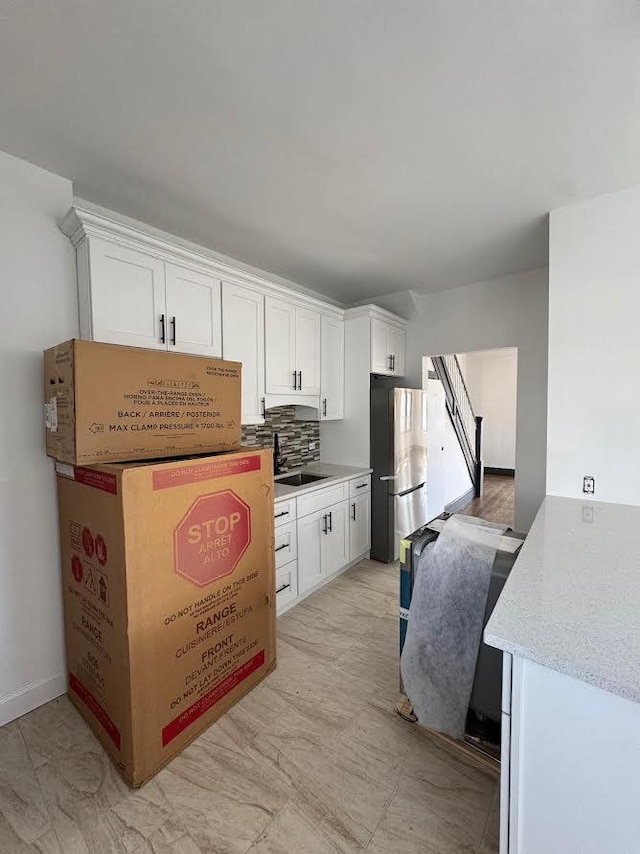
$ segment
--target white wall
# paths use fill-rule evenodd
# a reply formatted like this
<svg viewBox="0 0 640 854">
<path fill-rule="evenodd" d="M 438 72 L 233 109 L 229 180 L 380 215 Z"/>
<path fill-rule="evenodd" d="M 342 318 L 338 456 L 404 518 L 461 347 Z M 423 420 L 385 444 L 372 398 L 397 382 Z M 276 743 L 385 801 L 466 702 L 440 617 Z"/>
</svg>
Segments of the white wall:
<svg viewBox="0 0 640 854">
<path fill-rule="evenodd" d="M 596 480 L 596 500 L 640 505 L 640 186 L 553 211 L 550 217 L 549 365 L 547 489 L 550 494 L 582 498 L 582 476 L 593 475 Z"/>
<path fill-rule="evenodd" d="M 428 354 L 455 353 L 503 347 L 516 347 L 518 351 L 517 392 L 518 399 L 517 422 L 515 502 L 515 528 L 528 531 L 545 493 L 547 374 L 548 285 L 546 268 L 430 294 L 417 296 L 418 311 L 410 320 L 407 332 L 407 385 L 420 384 L 422 355 Z"/>
<path fill-rule="evenodd" d="M 0 424 L 0 725 L 66 690 L 55 487 L 52 461 L 45 456 L 42 408 L 42 349 L 78 334 L 75 264 L 71 245 L 55 224 L 70 206 L 72 198 L 71 182 L 0 152 L 0 373 L 2 392 Z"/>
<path fill-rule="evenodd" d="M 448 415 L 445 420 L 444 435 L 444 470 L 445 506 L 452 504 L 470 491 L 473 486 L 461 447 Z"/>
<path fill-rule="evenodd" d="M 517 350 L 513 348 L 503 348 L 495 350 L 482 351 L 465 354 L 464 365 L 465 382 L 476 414 L 483 416 L 483 460 L 486 467 L 515 469 L 516 447 L 517 377 Z"/>
</svg>

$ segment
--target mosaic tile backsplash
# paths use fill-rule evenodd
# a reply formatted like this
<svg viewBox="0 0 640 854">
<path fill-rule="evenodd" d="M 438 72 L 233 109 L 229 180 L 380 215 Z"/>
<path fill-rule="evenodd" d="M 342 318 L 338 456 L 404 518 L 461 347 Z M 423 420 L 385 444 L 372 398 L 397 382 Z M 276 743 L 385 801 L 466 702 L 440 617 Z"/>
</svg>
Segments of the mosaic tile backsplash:
<svg viewBox="0 0 640 854">
<path fill-rule="evenodd" d="M 278 432 L 281 457 L 286 458 L 282 470 L 288 470 L 300 467 L 320 459 L 320 434 L 318 421 L 301 421 L 295 420 L 295 406 L 283 406 L 267 410 L 264 425 L 246 425 L 242 427 L 242 441 L 244 445 L 269 447 L 273 447 L 273 434 Z M 315 443 L 315 448 L 309 451 L 309 443 Z"/>
</svg>

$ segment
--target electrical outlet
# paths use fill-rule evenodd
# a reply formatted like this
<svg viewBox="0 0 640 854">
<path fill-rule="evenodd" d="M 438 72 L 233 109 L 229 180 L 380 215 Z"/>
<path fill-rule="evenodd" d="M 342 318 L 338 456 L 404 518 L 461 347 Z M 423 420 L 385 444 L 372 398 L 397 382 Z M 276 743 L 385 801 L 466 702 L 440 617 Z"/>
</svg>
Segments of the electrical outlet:
<svg viewBox="0 0 640 854">
<path fill-rule="evenodd" d="M 595 492 L 595 478 L 592 476 L 583 476 L 583 493 L 586 494 L 593 495 Z"/>
<path fill-rule="evenodd" d="M 316 442 L 314 441 L 310 441 L 308 445 L 309 452 L 315 450 L 316 446 Z"/>
</svg>

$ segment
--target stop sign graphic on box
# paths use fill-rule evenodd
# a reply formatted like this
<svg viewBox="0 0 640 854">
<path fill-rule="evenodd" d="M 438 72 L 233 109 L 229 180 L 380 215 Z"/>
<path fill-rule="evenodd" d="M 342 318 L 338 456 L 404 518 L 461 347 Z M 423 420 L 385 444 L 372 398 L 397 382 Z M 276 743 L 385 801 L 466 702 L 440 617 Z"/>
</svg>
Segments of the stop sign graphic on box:
<svg viewBox="0 0 640 854">
<path fill-rule="evenodd" d="M 176 572 L 201 588 L 220 578 L 231 574 L 251 541 L 250 508 L 230 489 L 198 498 L 191 506 L 174 532 L 174 555 Z"/>
</svg>

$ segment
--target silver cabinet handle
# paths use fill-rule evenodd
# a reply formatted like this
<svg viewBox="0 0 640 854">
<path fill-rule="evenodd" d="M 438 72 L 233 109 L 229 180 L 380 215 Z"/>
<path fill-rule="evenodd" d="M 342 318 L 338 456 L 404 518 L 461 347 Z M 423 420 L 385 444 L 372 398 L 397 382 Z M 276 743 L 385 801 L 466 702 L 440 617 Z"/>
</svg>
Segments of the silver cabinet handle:
<svg viewBox="0 0 640 854">
<path fill-rule="evenodd" d="M 164 344 L 166 341 L 165 317 L 165 314 L 160 314 L 160 342 Z"/>
</svg>

